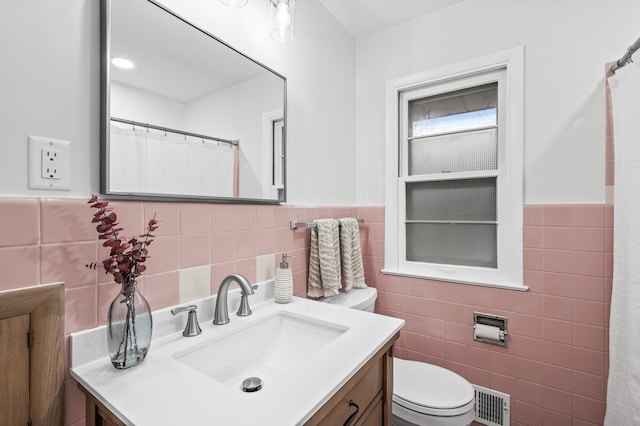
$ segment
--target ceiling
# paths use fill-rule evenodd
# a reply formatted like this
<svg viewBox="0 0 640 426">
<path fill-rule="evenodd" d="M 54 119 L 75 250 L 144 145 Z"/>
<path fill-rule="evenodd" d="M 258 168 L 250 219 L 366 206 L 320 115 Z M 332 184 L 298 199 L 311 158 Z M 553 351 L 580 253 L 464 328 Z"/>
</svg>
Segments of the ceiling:
<svg viewBox="0 0 640 426">
<path fill-rule="evenodd" d="M 353 36 L 357 37 L 398 24 L 455 4 L 464 0 L 396 0 L 392 1 L 386 0 L 319 0 Z"/>
<path fill-rule="evenodd" d="M 125 70 L 115 67 L 110 68 L 110 79 L 114 81 L 185 104 L 209 94 L 254 78 L 268 74 L 267 70 L 250 59 L 205 34 L 204 32 L 182 21 L 155 4 L 146 1 L 112 0 L 110 4 L 110 57 L 122 57 L 133 61 L 136 67 L 132 70 Z"/>
</svg>

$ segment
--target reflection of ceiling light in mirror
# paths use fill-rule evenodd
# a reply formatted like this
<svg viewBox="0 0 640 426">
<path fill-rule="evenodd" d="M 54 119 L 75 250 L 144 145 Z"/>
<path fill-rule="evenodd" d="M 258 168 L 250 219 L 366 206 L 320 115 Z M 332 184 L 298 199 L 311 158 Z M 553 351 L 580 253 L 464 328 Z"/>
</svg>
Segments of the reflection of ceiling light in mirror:
<svg viewBox="0 0 640 426">
<path fill-rule="evenodd" d="M 115 66 L 124 69 L 130 69 L 134 68 L 134 63 L 131 61 L 127 59 L 123 58 L 112 58 L 111 63 Z"/>
<path fill-rule="evenodd" d="M 271 38 L 280 42 L 287 42 L 293 40 L 295 29 L 295 6 L 296 0 L 269 0 L 271 12 L 270 31 Z"/>
<path fill-rule="evenodd" d="M 247 4 L 248 0 L 220 0 L 221 2 L 227 6 L 237 8 L 243 7 Z"/>
</svg>

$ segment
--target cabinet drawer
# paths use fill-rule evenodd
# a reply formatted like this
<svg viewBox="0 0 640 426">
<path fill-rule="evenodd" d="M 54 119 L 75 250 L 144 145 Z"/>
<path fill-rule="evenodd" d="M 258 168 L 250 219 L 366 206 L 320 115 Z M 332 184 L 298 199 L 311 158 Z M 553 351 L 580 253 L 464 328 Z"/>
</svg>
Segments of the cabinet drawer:
<svg viewBox="0 0 640 426">
<path fill-rule="evenodd" d="M 354 383 L 348 382 L 346 386 L 347 390 L 346 394 L 338 401 L 330 412 L 320 421 L 319 425 L 333 426 L 342 425 L 358 410 L 351 425 L 355 425 L 358 420 L 376 398 L 382 390 L 384 373 L 383 366 L 383 362 L 380 357 L 376 361 L 361 379 Z"/>
</svg>

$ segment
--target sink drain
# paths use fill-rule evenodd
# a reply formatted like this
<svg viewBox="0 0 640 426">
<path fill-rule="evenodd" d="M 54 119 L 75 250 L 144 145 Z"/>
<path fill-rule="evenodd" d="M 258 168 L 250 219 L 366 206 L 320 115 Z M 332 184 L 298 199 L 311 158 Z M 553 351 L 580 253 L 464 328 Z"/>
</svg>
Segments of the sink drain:
<svg viewBox="0 0 640 426">
<path fill-rule="evenodd" d="M 249 377 L 242 382 L 242 391 L 245 392 L 255 392 L 261 389 L 262 387 L 262 382 L 260 378 L 256 377 Z"/>
</svg>

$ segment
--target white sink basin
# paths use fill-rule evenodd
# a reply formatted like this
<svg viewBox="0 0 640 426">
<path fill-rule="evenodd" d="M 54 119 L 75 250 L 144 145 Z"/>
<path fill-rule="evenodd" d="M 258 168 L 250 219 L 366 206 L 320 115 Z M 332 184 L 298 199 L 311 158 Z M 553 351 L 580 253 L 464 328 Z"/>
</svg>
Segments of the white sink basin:
<svg viewBox="0 0 640 426">
<path fill-rule="evenodd" d="M 243 379 L 255 376 L 261 379 L 265 388 L 284 372 L 291 373 L 297 368 L 308 368 L 305 362 L 310 356 L 348 330 L 350 328 L 283 311 L 255 321 L 227 335 L 209 340 L 201 344 L 173 355 L 176 360 L 221 383 L 239 387 Z"/>
</svg>

